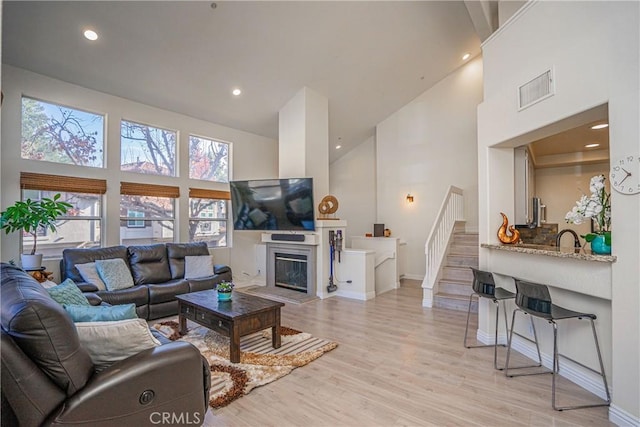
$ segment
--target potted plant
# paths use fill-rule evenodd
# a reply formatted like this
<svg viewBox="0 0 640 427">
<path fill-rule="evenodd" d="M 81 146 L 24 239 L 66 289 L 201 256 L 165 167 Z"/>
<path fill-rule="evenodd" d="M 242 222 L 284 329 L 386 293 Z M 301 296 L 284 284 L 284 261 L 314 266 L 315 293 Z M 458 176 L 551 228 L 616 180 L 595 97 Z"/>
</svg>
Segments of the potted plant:
<svg viewBox="0 0 640 427">
<path fill-rule="evenodd" d="M 8 234 L 15 231 L 22 231 L 33 236 L 33 246 L 30 254 L 21 254 L 22 269 L 33 270 L 40 268 L 42 259 L 42 254 L 36 253 L 37 247 L 37 233 L 40 228 L 56 231 L 56 221 L 59 216 L 65 214 L 73 205 L 59 200 L 61 196 L 58 192 L 53 198 L 44 198 L 33 202 L 30 198 L 25 201 L 18 201 L 4 211 L 0 213 L 0 228 Z"/>
<path fill-rule="evenodd" d="M 604 175 L 598 175 L 591 178 L 590 183 L 591 196 L 583 195 L 573 208 L 566 214 L 565 219 L 567 223 L 580 224 L 587 219 L 592 219 L 595 223 L 597 229 L 593 232 L 580 236 L 591 244 L 591 248 L 594 253 L 601 254 L 611 254 L 611 210 L 610 195 L 606 190 L 604 183 L 605 179 Z"/>
<path fill-rule="evenodd" d="M 226 281 L 218 284 L 216 288 L 218 295 L 218 300 L 221 301 L 227 301 L 231 299 L 232 291 L 235 285 L 231 282 L 226 282 Z"/>
</svg>

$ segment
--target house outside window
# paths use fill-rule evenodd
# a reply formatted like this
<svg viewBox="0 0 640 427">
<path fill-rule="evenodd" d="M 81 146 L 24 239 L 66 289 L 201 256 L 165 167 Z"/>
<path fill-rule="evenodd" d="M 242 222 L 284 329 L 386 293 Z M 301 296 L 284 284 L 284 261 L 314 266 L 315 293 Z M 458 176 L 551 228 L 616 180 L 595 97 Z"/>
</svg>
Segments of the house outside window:
<svg viewBox="0 0 640 427">
<path fill-rule="evenodd" d="M 211 139 L 189 135 L 189 178 L 194 179 L 225 183 L 229 182 L 229 144 Z"/>
<path fill-rule="evenodd" d="M 138 228 L 145 227 L 145 223 L 144 220 L 128 220 L 127 223 L 127 227 L 130 228 Z M 127 213 L 127 217 L 132 218 L 130 217 L 137 218 L 144 218 L 144 212 L 140 211 L 130 210 L 128 208 Z"/>
<path fill-rule="evenodd" d="M 189 198 L 189 242 L 198 242 L 205 241 L 209 247 L 227 247 L 227 200 L 199 198 Z"/>
<path fill-rule="evenodd" d="M 127 182 L 121 182 L 120 195 L 120 244 L 128 246 L 170 242 L 174 241 L 176 223 L 175 218 L 175 201 L 179 196 L 179 187 Z M 132 228 L 129 224 L 133 224 Z"/>
<path fill-rule="evenodd" d="M 22 96 L 21 158 L 26 159 L 73 165 L 95 167 L 101 168 L 104 164 L 104 116 L 52 103 L 42 101 Z"/>
<path fill-rule="evenodd" d="M 168 176 L 175 177 L 176 171 L 177 132 L 128 121 L 121 120 L 121 171 Z"/>
</svg>

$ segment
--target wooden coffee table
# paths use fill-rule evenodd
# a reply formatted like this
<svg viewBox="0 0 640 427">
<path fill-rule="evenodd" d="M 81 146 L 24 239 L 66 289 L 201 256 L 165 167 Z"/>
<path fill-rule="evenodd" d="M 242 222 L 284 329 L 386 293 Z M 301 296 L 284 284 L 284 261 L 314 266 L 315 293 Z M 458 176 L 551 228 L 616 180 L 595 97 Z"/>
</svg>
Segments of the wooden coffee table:
<svg viewBox="0 0 640 427">
<path fill-rule="evenodd" d="M 231 301 L 217 301 L 217 293 L 214 289 L 177 295 L 179 306 L 179 327 L 181 333 L 186 333 L 186 322 L 190 320 L 230 338 L 230 361 L 234 363 L 240 363 L 240 337 L 271 327 L 272 331 L 272 347 L 277 348 L 281 347 L 280 326 L 280 308 L 286 304 L 234 291 Z"/>
</svg>

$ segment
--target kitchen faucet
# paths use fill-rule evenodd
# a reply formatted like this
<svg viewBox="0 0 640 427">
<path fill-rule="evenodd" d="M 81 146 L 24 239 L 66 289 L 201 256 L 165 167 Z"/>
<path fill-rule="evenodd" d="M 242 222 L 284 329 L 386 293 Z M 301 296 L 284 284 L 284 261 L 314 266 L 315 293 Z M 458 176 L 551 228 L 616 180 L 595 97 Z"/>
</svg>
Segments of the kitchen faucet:
<svg viewBox="0 0 640 427">
<path fill-rule="evenodd" d="M 557 234 L 556 239 L 556 246 L 560 248 L 560 241 L 563 234 L 568 232 L 572 234 L 574 237 L 574 248 L 581 248 L 581 244 L 580 243 L 579 238 L 576 232 L 570 229 L 563 229 Z"/>
</svg>

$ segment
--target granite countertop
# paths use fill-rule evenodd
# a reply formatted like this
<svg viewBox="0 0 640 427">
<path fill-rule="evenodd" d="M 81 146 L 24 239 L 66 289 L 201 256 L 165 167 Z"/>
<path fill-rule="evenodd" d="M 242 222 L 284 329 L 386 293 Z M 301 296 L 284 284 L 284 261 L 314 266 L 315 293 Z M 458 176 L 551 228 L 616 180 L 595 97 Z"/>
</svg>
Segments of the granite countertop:
<svg viewBox="0 0 640 427">
<path fill-rule="evenodd" d="M 588 261 L 607 262 L 611 263 L 616 261 L 618 257 L 611 255 L 601 255 L 593 254 L 590 250 L 582 248 L 577 250 L 573 248 L 528 244 L 515 244 L 511 245 L 505 244 L 492 244 L 482 243 L 481 246 L 483 248 L 528 254 L 549 256 L 561 258 L 567 258 Z"/>
</svg>

